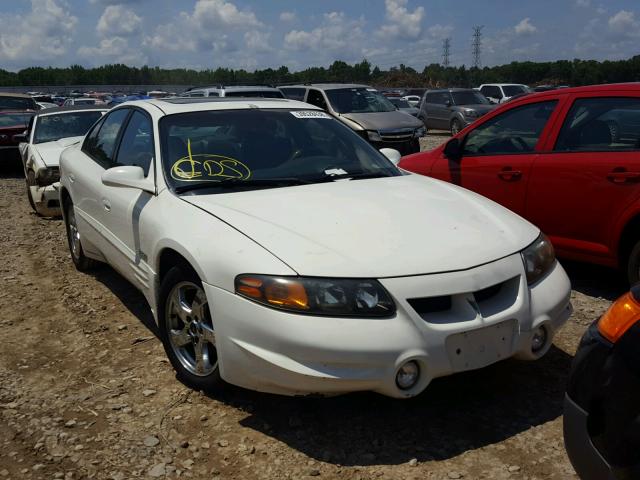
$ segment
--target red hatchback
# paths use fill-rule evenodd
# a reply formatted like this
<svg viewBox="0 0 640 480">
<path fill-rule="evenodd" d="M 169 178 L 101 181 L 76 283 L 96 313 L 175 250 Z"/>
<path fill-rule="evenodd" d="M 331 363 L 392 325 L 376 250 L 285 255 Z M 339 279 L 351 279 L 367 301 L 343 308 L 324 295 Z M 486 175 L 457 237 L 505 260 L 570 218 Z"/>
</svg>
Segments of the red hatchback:
<svg viewBox="0 0 640 480">
<path fill-rule="evenodd" d="M 524 217 L 541 228 L 550 237 L 559 256 L 625 269 L 632 284 L 640 280 L 640 83 L 582 87 L 550 91 L 525 96 L 501 106 L 463 130 L 445 144 L 431 151 L 404 157 L 400 163 L 401 168 L 457 184 L 490 198 Z"/>
</svg>

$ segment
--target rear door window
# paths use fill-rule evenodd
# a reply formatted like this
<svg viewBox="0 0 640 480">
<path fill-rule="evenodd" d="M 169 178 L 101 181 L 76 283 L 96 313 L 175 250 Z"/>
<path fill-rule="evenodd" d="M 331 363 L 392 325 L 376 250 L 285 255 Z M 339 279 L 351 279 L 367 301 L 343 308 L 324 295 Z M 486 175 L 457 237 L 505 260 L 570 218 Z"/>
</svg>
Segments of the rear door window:
<svg viewBox="0 0 640 480">
<path fill-rule="evenodd" d="M 640 150 L 640 98 L 630 97 L 609 97 L 605 98 L 584 98 L 576 99 L 567 115 L 554 147 L 555 151 L 575 152 L 586 151 L 621 151 Z"/>
<path fill-rule="evenodd" d="M 470 132 L 465 139 L 464 152 L 465 156 L 527 153 L 533 152 L 541 134 L 557 104 L 557 100 L 529 104 L 509 110 L 488 120 Z"/>
</svg>

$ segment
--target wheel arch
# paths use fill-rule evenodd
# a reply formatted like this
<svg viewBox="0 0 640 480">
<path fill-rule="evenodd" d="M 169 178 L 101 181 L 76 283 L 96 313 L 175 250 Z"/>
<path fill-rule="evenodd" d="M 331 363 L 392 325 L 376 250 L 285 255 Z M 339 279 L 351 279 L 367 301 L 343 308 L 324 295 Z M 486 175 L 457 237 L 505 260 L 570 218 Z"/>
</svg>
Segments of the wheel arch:
<svg viewBox="0 0 640 480">
<path fill-rule="evenodd" d="M 634 246 L 640 239 L 640 211 L 637 212 L 627 220 L 620 232 L 617 243 L 617 254 L 619 267 L 626 269 L 626 265 L 630 254 Z"/>
</svg>

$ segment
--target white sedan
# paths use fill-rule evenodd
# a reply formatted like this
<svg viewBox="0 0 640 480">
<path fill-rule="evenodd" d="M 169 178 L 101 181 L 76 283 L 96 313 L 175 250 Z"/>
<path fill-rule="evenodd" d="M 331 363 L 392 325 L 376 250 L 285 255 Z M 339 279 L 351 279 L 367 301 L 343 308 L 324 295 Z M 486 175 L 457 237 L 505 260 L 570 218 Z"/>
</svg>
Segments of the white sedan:
<svg viewBox="0 0 640 480">
<path fill-rule="evenodd" d="M 58 185 L 59 175 L 59 161 L 61 152 L 70 145 L 80 142 L 89 129 L 108 109 L 104 108 L 76 106 L 78 107 L 62 107 L 51 108 L 39 111 L 32 119 L 24 136 L 24 142 L 18 145 L 23 162 L 27 192 L 27 197 L 31 206 L 38 215 L 45 216 L 60 216 L 60 211 Z"/>
<path fill-rule="evenodd" d="M 402 172 L 385 156 L 339 122 L 309 104 L 283 99 L 173 99 L 126 102 L 106 114 L 88 133 L 83 143 L 65 150 L 61 160 L 61 199 L 72 259 L 79 270 L 88 270 L 97 261 L 107 262 L 144 293 L 157 322 L 166 353 L 182 381 L 195 388 L 209 390 L 229 383 L 261 391 L 292 395 L 317 393 L 330 394 L 368 390 L 399 398 L 416 396 L 436 377 L 482 367 L 510 357 L 537 360 L 549 350 L 554 335 L 570 315 L 570 283 L 548 240 L 536 227 L 488 199 L 447 183 Z M 383 153 L 398 161 L 392 150 Z"/>
</svg>

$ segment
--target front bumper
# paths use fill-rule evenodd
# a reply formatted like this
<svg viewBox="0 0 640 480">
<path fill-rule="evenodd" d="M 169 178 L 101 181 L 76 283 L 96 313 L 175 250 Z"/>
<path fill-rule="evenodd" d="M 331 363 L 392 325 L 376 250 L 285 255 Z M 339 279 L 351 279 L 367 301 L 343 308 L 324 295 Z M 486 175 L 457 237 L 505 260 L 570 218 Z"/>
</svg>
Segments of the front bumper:
<svg viewBox="0 0 640 480">
<path fill-rule="evenodd" d="M 513 356 L 530 359 L 538 358 L 546 352 L 556 331 L 571 313 L 569 279 L 558 263 L 544 280 L 530 288 L 526 284 L 520 255 L 516 254 L 493 263 L 465 271 L 412 277 L 381 279 L 382 283 L 394 298 L 398 309 L 394 317 L 381 319 L 339 318 L 299 315 L 268 308 L 212 285 L 204 284 L 216 330 L 221 377 L 230 383 L 259 391 L 291 395 L 321 394 L 326 395 L 367 390 L 398 398 L 415 396 L 425 389 L 433 378 L 482 367 Z M 420 313 L 409 303 L 416 297 L 451 295 L 450 310 L 432 313 Z M 415 386 L 407 390 L 398 389 L 395 381 L 398 368 L 410 359 L 419 363 L 421 375 Z M 473 293 L 496 284 L 506 285 L 504 294 L 473 305 L 468 301 Z M 536 353 L 531 352 L 532 331 L 543 323 L 547 327 L 549 340 L 544 349 Z"/>
<path fill-rule="evenodd" d="M 61 216 L 60 200 L 59 196 L 60 184 L 58 181 L 50 185 L 44 186 L 33 185 L 29 187 L 36 210 L 40 215 L 50 217 Z"/>
<path fill-rule="evenodd" d="M 573 362 L 564 404 L 564 437 L 567 453 L 578 475 L 584 480 L 628 480 L 640 478 L 640 325 L 633 326 L 615 346 L 599 335 L 595 322 L 584 335 Z"/>
</svg>

